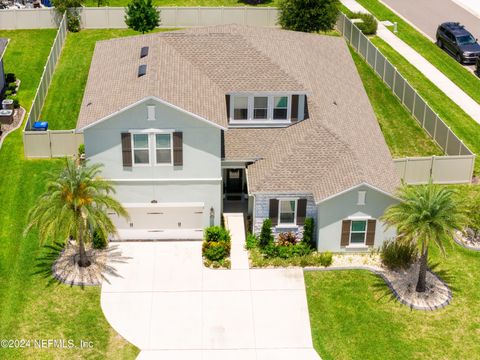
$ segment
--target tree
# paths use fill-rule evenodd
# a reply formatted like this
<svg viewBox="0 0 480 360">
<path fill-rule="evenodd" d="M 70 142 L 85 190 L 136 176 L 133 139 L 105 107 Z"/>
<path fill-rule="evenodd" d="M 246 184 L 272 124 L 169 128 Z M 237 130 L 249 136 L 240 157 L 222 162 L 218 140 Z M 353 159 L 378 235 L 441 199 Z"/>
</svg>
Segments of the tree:
<svg viewBox="0 0 480 360">
<path fill-rule="evenodd" d="M 151 0 L 132 0 L 127 6 L 126 10 L 125 21 L 128 27 L 143 34 L 150 31 L 159 26 L 160 20 L 160 13 L 153 5 Z"/>
<path fill-rule="evenodd" d="M 28 212 L 28 224 L 23 235 L 27 234 L 34 228 L 38 230 L 39 239 L 41 243 L 51 240 L 59 240 L 64 241 L 71 236 L 75 237 L 79 253 L 78 265 L 82 267 L 88 267 L 90 262 L 85 250 L 85 242 L 91 241 L 94 231 L 98 231 L 101 236 L 105 237 L 117 231 L 107 212 L 113 212 L 127 219 L 128 214 L 121 204 L 111 196 L 114 192 L 112 185 L 100 177 L 101 165 L 77 165 L 73 159 L 67 159 L 66 167 L 59 172 L 53 172 L 48 175 L 47 190 L 40 197 L 36 205 Z"/>
<path fill-rule="evenodd" d="M 271 219 L 267 218 L 266 217 L 263 222 L 259 238 L 259 247 L 264 248 L 268 245 L 273 243 L 274 239 L 274 237 L 272 233 L 272 223 Z"/>
<path fill-rule="evenodd" d="M 280 0 L 278 7 L 280 11 L 279 22 L 282 28 L 295 31 L 310 32 L 327 31 L 333 29 L 337 20 L 339 13 L 339 0 Z"/>
<path fill-rule="evenodd" d="M 417 186 L 410 186 L 404 185 L 397 191 L 397 197 L 401 200 L 399 203 L 388 208 L 382 218 L 388 227 L 396 227 L 398 234 L 397 241 L 415 242 L 420 248 L 420 266 L 418 280 L 416 287 L 416 292 L 425 292 L 426 288 L 426 274 L 428 263 L 428 251 L 429 247 L 432 242 L 439 247 L 444 255 L 444 243 L 452 238 L 455 230 L 462 228 L 466 220 L 464 215 L 460 208 L 459 203 L 455 200 L 453 196 L 455 192 L 451 188 L 435 185 L 431 183 L 427 185 Z"/>
<path fill-rule="evenodd" d="M 52 0 L 52 4 L 59 15 L 62 16 L 66 11 L 67 19 L 67 27 L 69 31 L 76 32 L 80 31 L 80 17 L 77 9 L 82 7 L 84 0 Z"/>
</svg>

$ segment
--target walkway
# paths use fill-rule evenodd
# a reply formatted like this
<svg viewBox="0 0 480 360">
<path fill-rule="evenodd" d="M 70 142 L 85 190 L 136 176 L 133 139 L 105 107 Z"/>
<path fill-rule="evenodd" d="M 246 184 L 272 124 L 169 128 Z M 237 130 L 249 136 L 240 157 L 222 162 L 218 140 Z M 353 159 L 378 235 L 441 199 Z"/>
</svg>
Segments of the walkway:
<svg viewBox="0 0 480 360">
<path fill-rule="evenodd" d="M 215 360 L 219 359 L 238 360 L 320 360 L 312 345 L 309 317 L 302 269 L 251 269 L 213 270 L 203 267 L 201 253 L 201 241 L 162 241 L 157 242 L 123 242 L 115 244 L 124 256 L 130 257 L 126 261 L 111 264 L 121 276 L 108 276 L 110 282 L 102 285 L 101 306 L 107 320 L 118 333 L 141 350 L 138 359 L 185 360 Z M 244 260 L 236 241 L 240 239 L 234 231 L 233 238 L 234 267 L 244 267 Z M 232 230 L 239 225 L 236 216 L 231 216 L 228 221 Z"/>
<path fill-rule="evenodd" d="M 464 92 L 447 77 L 412 48 L 400 39 L 383 25 L 379 23 L 377 35 L 394 49 L 421 72 L 425 76 L 478 123 L 480 123 L 480 105 Z M 344 5 L 352 11 L 359 12 L 357 11 L 368 13 L 368 11 L 354 0 L 341 0 Z"/>
<path fill-rule="evenodd" d="M 243 213 L 224 213 L 225 227 L 230 230 L 231 236 L 231 269 L 249 269 L 249 264 L 248 253 L 245 247 L 245 232 L 244 217 Z"/>
</svg>

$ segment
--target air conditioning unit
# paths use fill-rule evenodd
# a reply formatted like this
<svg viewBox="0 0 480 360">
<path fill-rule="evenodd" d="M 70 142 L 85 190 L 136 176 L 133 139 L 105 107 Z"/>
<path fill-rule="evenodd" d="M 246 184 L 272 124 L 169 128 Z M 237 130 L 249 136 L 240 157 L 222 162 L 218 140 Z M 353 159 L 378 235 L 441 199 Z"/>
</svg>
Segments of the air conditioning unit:
<svg viewBox="0 0 480 360">
<path fill-rule="evenodd" d="M 13 110 L 9 109 L 4 109 L 0 110 L 0 123 L 3 124 L 12 124 L 13 122 Z"/>
</svg>

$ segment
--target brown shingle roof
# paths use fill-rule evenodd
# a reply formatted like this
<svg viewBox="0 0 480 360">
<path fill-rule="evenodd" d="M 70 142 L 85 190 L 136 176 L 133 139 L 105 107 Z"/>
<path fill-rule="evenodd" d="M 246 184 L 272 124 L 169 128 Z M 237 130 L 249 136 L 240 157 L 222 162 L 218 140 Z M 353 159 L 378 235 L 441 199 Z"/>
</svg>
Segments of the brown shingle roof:
<svg viewBox="0 0 480 360">
<path fill-rule="evenodd" d="M 244 160 L 262 158 L 248 167 L 250 192 L 312 192 L 317 201 L 364 182 L 391 193 L 400 182 L 391 157 L 348 49 L 342 38 L 238 25 L 226 25 L 111 40 L 97 43 L 77 127 L 85 126 L 148 96 L 155 96 L 225 127 L 228 127 L 225 103 L 225 93 L 239 91 L 303 91 L 308 93 L 309 119 L 286 128 L 266 129 L 230 129 L 225 132 L 225 160 Z M 137 67 L 142 63 L 148 64 L 147 75 L 137 79 Z M 140 46 L 150 46 L 150 53 L 145 59 L 139 59 Z"/>
</svg>

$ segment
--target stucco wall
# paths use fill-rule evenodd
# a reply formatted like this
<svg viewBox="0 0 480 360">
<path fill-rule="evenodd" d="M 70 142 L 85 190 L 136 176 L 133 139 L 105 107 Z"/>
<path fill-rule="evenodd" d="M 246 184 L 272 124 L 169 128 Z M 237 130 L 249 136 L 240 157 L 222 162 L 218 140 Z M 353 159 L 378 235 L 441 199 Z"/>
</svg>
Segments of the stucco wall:
<svg viewBox="0 0 480 360">
<path fill-rule="evenodd" d="M 307 198 L 307 217 L 317 218 L 317 209 L 312 195 L 304 193 L 291 193 L 289 194 L 255 194 L 255 203 L 253 228 L 255 233 L 259 234 L 264 220 L 269 217 L 269 203 L 270 199 L 285 198 Z M 275 236 L 282 232 L 295 232 L 300 240 L 303 234 L 303 226 L 289 227 L 276 226 L 272 230 Z"/>
<path fill-rule="evenodd" d="M 317 228 L 318 250 L 323 251 L 343 252 L 346 251 L 358 251 L 358 249 L 350 249 L 340 246 L 342 227 L 342 221 L 350 217 L 370 217 L 377 220 L 374 247 L 380 247 L 384 241 L 395 236 L 395 230 L 392 229 L 386 230 L 384 224 L 378 219 L 384 212 L 388 206 L 395 204 L 398 201 L 390 197 L 367 186 L 361 186 L 324 202 L 320 203 L 318 207 Z M 358 191 L 366 191 L 366 196 L 365 205 L 357 205 L 358 195 Z"/>
<path fill-rule="evenodd" d="M 219 223 L 221 208 L 221 164 L 220 129 L 193 117 L 183 112 L 151 99 L 123 112 L 92 127 L 84 130 L 85 147 L 86 157 L 93 163 L 104 163 L 103 176 L 109 179 L 116 179 L 117 198 L 123 202 L 150 202 L 154 200 L 160 202 L 205 202 L 205 226 L 209 226 L 209 209 L 213 206 L 216 216 L 215 223 Z M 145 166 L 124 168 L 122 160 L 121 133 L 135 129 L 170 129 L 183 132 L 183 166 Z M 156 105 L 156 120 L 147 120 L 147 105 Z"/>
</svg>

